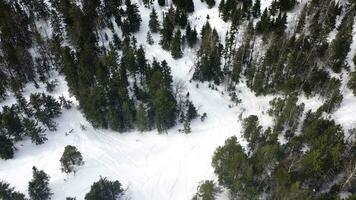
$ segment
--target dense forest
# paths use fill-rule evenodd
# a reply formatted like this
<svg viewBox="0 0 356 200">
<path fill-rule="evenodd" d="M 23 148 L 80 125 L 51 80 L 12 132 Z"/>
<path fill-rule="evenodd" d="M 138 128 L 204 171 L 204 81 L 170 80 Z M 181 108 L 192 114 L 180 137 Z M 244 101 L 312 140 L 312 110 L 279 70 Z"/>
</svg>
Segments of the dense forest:
<svg viewBox="0 0 356 200">
<path fill-rule="evenodd" d="M 148 0 L 137 1 L 127 0 L 0 0 L 0 104 L 14 96 L 15 104 L 1 106 L 0 115 L 0 158 L 4 160 L 12 159 L 19 148 L 16 144 L 27 139 L 36 145 L 44 144 L 48 139 L 46 133 L 58 130 L 56 119 L 75 105 L 94 128 L 111 130 L 121 133 L 157 131 L 160 135 L 177 126 L 181 126 L 178 132 L 193 134 L 191 123 L 206 123 L 207 114 L 194 103 L 184 83 L 176 80 L 167 61 L 149 57 L 144 46 L 157 44 L 176 60 L 184 58 L 188 52 L 194 52 L 194 64 L 190 81 L 199 90 L 199 84 L 208 83 L 210 89 L 224 88 L 222 92 L 228 95 L 232 104 L 237 105 L 241 102 L 237 85 L 244 84 L 257 96 L 274 96 L 265 114 L 274 120 L 272 126 L 262 126 L 258 115 L 241 118 L 242 130 L 226 140 L 224 144 L 216 149 L 211 160 L 217 180 L 202 180 L 193 199 L 209 200 L 217 199 L 222 193 L 233 199 L 356 199 L 356 127 L 347 131 L 331 117 L 342 104 L 344 91 L 349 90 L 356 96 L 356 54 L 350 56 L 355 33 L 356 5 L 355 0 L 271 0 L 269 6 L 263 8 L 260 0 L 201 0 L 210 9 L 217 7 L 221 19 L 230 25 L 228 31 L 222 35 L 212 24 L 209 15 L 204 16 L 205 23 L 199 28 L 190 21 L 195 11 L 195 3 L 191 0 L 156 1 Z M 84 197 L 88 200 L 107 200 L 123 199 L 127 197 L 126 190 L 119 181 L 101 177 Z M 33 178 L 28 185 L 28 196 L 34 200 L 51 199 L 50 176 L 33 166 Z M 67 145 L 59 162 L 63 173 L 74 174 L 86 163 L 76 146 Z M 19 192 L 4 180 L 0 180 L 0 199 L 28 199 L 25 195 Z M 74 103 L 66 97 L 54 95 L 59 75 L 64 77 L 70 93 L 76 99 Z M 314 110 L 307 110 L 300 97 L 321 99 L 322 105 Z M 36 88 L 45 87 L 44 91 L 25 94 L 25 88 L 32 83 Z M 151 11 L 145 24 L 139 10 L 141 6 Z M 145 44 L 139 43 L 135 35 L 147 29 Z"/>
</svg>

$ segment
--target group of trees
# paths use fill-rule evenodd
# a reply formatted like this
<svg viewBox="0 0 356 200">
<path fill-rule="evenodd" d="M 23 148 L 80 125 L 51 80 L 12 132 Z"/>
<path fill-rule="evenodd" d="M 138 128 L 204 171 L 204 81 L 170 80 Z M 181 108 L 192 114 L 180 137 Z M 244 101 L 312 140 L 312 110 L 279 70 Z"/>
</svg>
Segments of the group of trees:
<svg viewBox="0 0 356 200">
<path fill-rule="evenodd" d="M 248 148 L 244 150 L 235 136 L 227 139 L 224 145 L 216 149 L 213 157 L 212 164 L 218 177 L 219 184 L 227 188 L 233 197 L 248 199 L 258 199 L 262 195 L 268 199 L 336 199 L 341 192 L 349 192 L 354 193 L 354 189 L 349 181 L 350 177 L 355 176 L 352 171 L 347 169 L 354 168 L 355 163 L 354 144 L 350 141 L 344 141 L 344 133 L 340 125 L 331 120 L 324 119 L 316 113 L 308 112 L 302 126 L 300 135 L 292 135 L 286 139 L 286 143 L 282 144 L 278 141 L 279 130 L 268 128 L 264 130 L 259 124 L 257 116 L 250 116 L 244 120 L 242 134 L 244 138 L 248 143 Z"/>
<path fill-rule="evenodd" d="M 219 84 L 223 78 L 223 74 L 221 68 L 221 59 L 222 45 L 220 42 L 219 36 L 215 28 L 212 28 L 209 22 L 206 22 L 201 31 L 201 36 L 202 36 L 200 48 L 198 52 L 198 59 L 193 77 L 193 79 L 201 81 L 214 81 L 214 83 Z"/>
<path fill-rule="evenodd" d="M 192 29 L 191 25 L 188 22 L 187 15 L 186 11 L 181 9 L 178 5 L 176 10 L 172 5 L 167 12 L 168 13 L 164 13 L 162 23 L 162 27 L 160 31 L 161 38 L 160 43 L 163 49 L 171 51 L 173 58 L 177 59 L 182 57 L 184 44 L 187 43 L 189 47 L 193 47 L 197 41 L 197 33 L 196 28 Z M 157 17 L 154 13 L 153 9 L 150 18 L 150 22 L 155 22 L 157 21 Z M 185 35 L 182 34 L 181 29 L 185 29 Z M 151 31 L 154 32 L 152 28 L 151 27 Z M 158 23 L 151 23 L 156 24 Z"/>
<path fill-rule="evenodd" d="M 119 181 L 111 181 L 104 178 L 100 177 L 99 181 L 93 183 L 91 187 L 89 192 L 85 196 L 85 200 L 115 200 L 124 199 L 125 191 Z M 28 193 L 31 200 L 50 200 L 53 195 L 49 186 L 50 177 L 42 170 L 38 170 L 35 166 L 32 168 L 33 176 L 28 185 Z M 13 188 L 6 182 L 0 180 L 0 198 L 3 200 L 28 200 L 23 193 L 18 192 Z M 66 200 L 75 200 L 76 198 L 71 197 L 67 197 Z"/>
<path fill-rule="evenodd" d="M 46 129 L 52 131 L 56 130 L 56 123 L 52 120 L 61 114 L 62 106 L 68 106 L 69 102 L 62 97 L 62 103 L 51 96 L 44 93 L 33 93 L 30 97 L 30 101 L 28 101 L 20 94 L 16 94 L 17 103 L 12 105 L 11 107 L 7 106 L 2 106 L 2 112 L 0 112 L 0 141 L 1 145 L 0 150 L 0 158 L 4 159 L 8 159 L 12 158 L 15 150 L 14 144 L 25 137 L 29 137 L 34 144 L 38 145 L 43 143 L 47 140 L 45 132 Z"/>
</svg>

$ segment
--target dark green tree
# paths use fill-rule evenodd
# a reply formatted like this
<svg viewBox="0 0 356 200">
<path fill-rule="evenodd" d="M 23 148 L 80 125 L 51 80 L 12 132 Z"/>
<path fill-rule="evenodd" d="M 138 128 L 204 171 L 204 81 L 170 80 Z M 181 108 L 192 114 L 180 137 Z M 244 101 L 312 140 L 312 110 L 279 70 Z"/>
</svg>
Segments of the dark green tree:
<svg viewBox="0 0 356 200">
<path fill-rule="evenodd" d="M 180 30 L 177 30 L 177 31 L 174 36 L 172 40 L 172 44 L 170 45 L 171 47 L 171 53 L 173 57 L 174 58 L 176 59 L 181 58 L 183 53 L 181 49 L 181 34 Z"/>
<path fill-rule="evenodd" d="M 29 195 L 31 199 L 32 200 L 47 200 L 51 199 L 52 194 L 50 189 L 49 186 L 49 177 L 44 171 L 40 170 L 39 170 L 35 167 L 32 168 L 33 172 L 33 177 L 31 181 L 29 182 L 28 189 Z"/>
<path fill-rule="evenodd" d="M 158 20 L 158 16 L 156 11 L 153 7 L 152 10 L 150 14 L 149 26 L 150 30 L 152 33 L 156 33 L 158 32 L 160 28 L 160 24 Z"/>
<path fill-rule="evenodd" d="M 5 136 L 4 135 L 0 135 L 0 158 L 5 160 L 13 158 L 14 152 L 14 145 L 12 141 Z"/>
<path fill-rule="evenodd" d="M 77 149 L 76 147 L 71 145 L 67 145 L 64 150 L 64 151 L 60 160 L 62 173 L 63 172 L 64 172 L 68 174 L 72 172 L 75 173 L 76 171 L 76 169 L 75 168 L 84 164 L 83 158 L 81 154 Z"/>
<path fill-rule="evenodd" d="M 104 200 L 118 200 L 123 199 L 124 191 L 119 181 L 110 181 L 105 178 L 100 177 L 99 181 L 93 183 L 90 190 L 85 196 L 85 200 L 99 200 L 97 199 Z"/>
<path fill-rule="evenodd" d="M 19 192 L 15 191 L 15 188 L 11 187 L 9 183 L 2 181 L 0 181 L 0 199 L 5 200 L 26 200 L 25 195 Z"/>
</svg>

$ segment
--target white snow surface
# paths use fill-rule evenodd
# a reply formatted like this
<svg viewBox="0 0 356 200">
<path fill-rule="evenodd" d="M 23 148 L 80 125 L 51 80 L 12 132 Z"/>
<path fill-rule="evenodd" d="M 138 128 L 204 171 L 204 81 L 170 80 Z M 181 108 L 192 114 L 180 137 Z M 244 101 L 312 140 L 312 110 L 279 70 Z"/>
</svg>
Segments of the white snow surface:
<svg viewBox="0 0 356 200">
<path fill-rule="evenodd" d="M 238 84 L 238 96 L 242 101 L 239 105 L 228 108 L 232 103 L 221 85 L 216 92 L 208 87 L 208 83 L 199 83 L 199 88 L 196 87 L 197 82 L 190 82 L 193 71 L 196 49 L 186 48 L 182 59 L 174 60 L 169 52 L 162 50 L 158 44 L 159 40 L 159 34 L 153 34 L 155 45 L 146 45 L 146 36 L 150 10 L 137 2 L 140 6 L 140 13 L 143 20 L 140 32 L 135 35 L 139 44 L 143 44 L 146 50 L 146 57 L 151 60 L 154 56 L 160 61 L 165 59 L 171 68 L 174 79 L 185 81 L 192 101 L 198 108 L 199 113 L 207 113 L 208 117 L 203 123 L 198 119 L 191 123 L 192 133 L 188 134 L 179 133 L 178 129 L 183 127 L 179 124 L 168 131 L 168 134 L 159 134 L 155 131 L 141 133 L 134 131 L 121 134 L 113 131 L 95 129 L 90 125 L 76 106 L 69 110 L 63 110 L 63 114 L 56 120 L 58 127 L 56 132 L 47 132 L 48 141 L 42 145 L 36 146 L 28 140 L 15 144 L 18 148 L 13 159 L 4 161 L 0 159 L 0 179 L 8 182 L 18 190 L 27 195 L 28 182 L 32 177 L 32 165 L 43 170 L 50 176 L 50 187 L 53 193 L 52 199 L 61 200 L 67 197 L 75 197 L 83 200 L 93 182 L 98 180 L 100 176 L 106 177 L 110 180 L 119 180 L 127 191 L 127 198 L 134 200 L 178 200 L 191 199 L 195 193 L 197 187 L 202 180 L 211 179 L 216 180 L 211 163 L 212 156 L 216 148 L 223 144 L 228 137 L 236 135 L 243 146 L 247 143 L 240 137 L 241 125 L 239 116 L 246 117 L 253 114 L 258 116 L 261 124 L 265 127 L 272 125 L 272 118 L 265 113 L 273 96 L 256 97 L 244 83 Z M 216 28 L 224 44 L 225 33 L 229 28 L 229 24 L 222 21 L 218 16 L 218 0 L 215 7 L 210 10 L 201 0 L 195 2 L 195 11 L 189 18 L 193 26 L 197 27 L 198 33 L 206 20 L 206 15 L 209 13 L 211 25 Z M 83 156 L 85 164 L 79 168 L 76 174 L 67 175 L 61 172 L 59 160 L 66 145 L 75 145 Z M 341 111 L 334 117 L 346 123 L 356 122 L 352 114 L 356 108 L 347 110 L 347 105 L 356 104 L 355 96 L 345 96 Z M 59 85 L 53 95 L 57 97 L 62 95 L 70 97 L 66 83 L 63 76 L 57 76 Z M 306 108 L 314 109 L 322 104 L 316 99 L 307 99 L 303 98 L 299 101 L 306 103 Z M 33 85 L 29 85 L 25 88 L 24 95 L 28 97 L 32 93 L 38 91 L 44 91 L 44 84 L 37 90 Z M 12 96 L 0 104 L 3 105 L 10 105 L 16 102 Z M 160 16 L 162 11 L 155 1 L 154 5 Z M 270 1 L 262 0 L 262 7 L 266 7 Z M 75 131 L 66 135 L 71 129 Z M 76 103 L 75 98 L 70 98 Z M 112 33 L 108 33 L 110 38 Z M 85 130 L 80 127 L 84 126 Z"/>
</svg>

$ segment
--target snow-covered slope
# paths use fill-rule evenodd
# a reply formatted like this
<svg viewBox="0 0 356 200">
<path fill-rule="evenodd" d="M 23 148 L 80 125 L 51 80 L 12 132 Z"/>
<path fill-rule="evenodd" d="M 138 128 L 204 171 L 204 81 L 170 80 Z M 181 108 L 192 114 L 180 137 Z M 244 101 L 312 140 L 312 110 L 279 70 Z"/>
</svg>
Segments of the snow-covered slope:
<svg viewBox="0 0 356 200">
<path fill-rule="evenodd" d="M 7 181 L 18 190 L 27 194 L 28 181 L 32 178 L 31 166 L 36 166 L 44 171 L 51 177 L 50 182 L 54 200 L 63 199 L 70 196 L 81 200 L 89 190 L 91 184 L 102 176 L 112 180 L 119 180 L 127 190 L 127 196 L 134 200 L 163 200 L 167 199 L 174 200 L 190 199 L 196 191 L 196 188 L 201 180 L 210 179 L 215 179 L 211 162 L 212 152 L 230 136 L 237 135 L 241 143 L 245 144 L 240 135 L 241 123 L 238 115 L 245 117 L 252 114 L 258 115 L 261 123 L 266 127 L 272 124 L 272 119 L 265 113 L 273 96 L 256 97 L 243 82 L 236 87 L 241 92 L 237 95 L 242 101 L 239 105 L 228 108 L 232 103 L 228 95 L 223 93 L 223 87 L 219 87 L 217 91 L 210 89 L 207 84 L 199 83 L 199 88 L 196 87 L 197 82 L 190 82 L 196 50 L 186 49 L 182 59 L 174 60 L 169 52 L 163 51 L 158 44 L 159 36 L 154 34 L 155 44 L 151 46 L 146 44 L 146 36 L 150 9 L 140 5 L 140 12 L 143 20 L 140 31 L 136 36 L 139 44 L 144 44 L 148 59 L 155 57 L 159 60 L 165 59 L 171 67 L 174 78 L 185 82 L 193 102 L 199 109 L 199 113 L 207 112 L 208 117 L 205 121 L 195 120 L 192 124 L 192 133 L 187 135 L 179 132 L 181 124 L 169 130 L 168 134 L 159 134 L 155 131 L 142 133 L 132 132 L 121 134 L 117 132 L 93 129 L 76 107 L 63 112 L 62 116 L 56 120 L 58 127 L 57 131 L 48 133 L 48 140 L 45 144 L 36 146 L 28 140 L 17 144 L 20 148 L 16 153 L 14 158 L 6 161 L 0 159 L 0 178 Z M 212 10 L 199 1 L 194 1 L 196 11 L 189 18 L 199 31 L 206 20 L 206 15 L 209 14 L 210 18 L 209 22 L 217 29 L 222 40 L 230 25 L 219 18 L 216 5 Z M 75 145 L 82 154 L 85 162 L 75 175 L 67 175 L 61 172 L 59 160 L 66 145 Z M 346 124 L 356 123 L 352 114 L 355 110 L 356 106 L 348 106 L 356 104 L 356 98 L 348 91 L 341 107 L 335 116 L 339 123 Z M 55 92 L 55 96 L 69 96 L 68 89 L 64 77 L 58 76 L 59 84 Z M 303 99 L 307 109 L 317 108 L 322 103 L 316 99 Z M 25 95 L 36 91 L 30 84 L 25 91 Z M 11 97 L 1 104 L 11 104 L 16 101 Z M 262 1 L 262 7 L 266 7 L 269 1 Z M 161 9 L 155 3 L 158 13 L 161 14 Z M 43 86 L 37 90 L 45 90 Z"/>
</svg>

